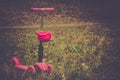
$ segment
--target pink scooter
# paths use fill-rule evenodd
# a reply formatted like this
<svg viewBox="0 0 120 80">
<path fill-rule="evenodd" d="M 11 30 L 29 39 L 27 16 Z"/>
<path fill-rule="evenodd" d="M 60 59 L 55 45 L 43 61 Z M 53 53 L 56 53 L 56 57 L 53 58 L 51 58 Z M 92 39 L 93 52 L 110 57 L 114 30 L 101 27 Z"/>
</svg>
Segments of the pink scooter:
<svg viewBox="0 0 120 80">
<path fill-rule="evenodd" d="M 38 39 L 40 42 L 39 46 L 38 50 L 39 48 L 38 57 L 38 62 L 33 65 L 28 66 L 24 65 L 21 64 L 19 59 L 17 57 L 13 57 L 12 60 L 15 66 L 15 68 L 19 69 L 20 70 L 26 71 L 31 73 L 35 73 L 36 72 L 35 67 L 37 67 L 37 70 L 44 71 L 52 72 L 51 71 L 53 67 L 52 66 L 52 65 L 47 64 L 43 62 L 42 63 L 43 53 L 43 47 L 42 43 L 45 42 L 47 42 L 51 40 L 52 33 L 47 31 L 42 31 L 38 31 L 37 34 Z M 43 16 L 44 18 L 43 12 L 46 11 L 52 11 L 55 9 L 53 8 L 31 8 L 32 11 L 38 11 L 36 12 L 41 11 L 42 12 L 41 17 L 41 27 L 40 25 L 41 29 L 42 30 L 43 28 Z"/>
</svg>

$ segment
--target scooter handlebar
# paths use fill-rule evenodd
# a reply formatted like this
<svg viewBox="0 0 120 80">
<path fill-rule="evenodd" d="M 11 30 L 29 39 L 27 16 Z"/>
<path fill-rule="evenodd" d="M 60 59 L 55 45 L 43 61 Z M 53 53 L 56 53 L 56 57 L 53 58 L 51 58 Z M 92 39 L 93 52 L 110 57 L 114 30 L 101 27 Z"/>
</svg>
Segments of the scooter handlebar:
<svg viewBox="0 0 120 80">
<path fill-rule="evenodd" d="M 52 11 L 56 9 L 53 8 L 31 8 L 32 11 Z"/>
</svg>

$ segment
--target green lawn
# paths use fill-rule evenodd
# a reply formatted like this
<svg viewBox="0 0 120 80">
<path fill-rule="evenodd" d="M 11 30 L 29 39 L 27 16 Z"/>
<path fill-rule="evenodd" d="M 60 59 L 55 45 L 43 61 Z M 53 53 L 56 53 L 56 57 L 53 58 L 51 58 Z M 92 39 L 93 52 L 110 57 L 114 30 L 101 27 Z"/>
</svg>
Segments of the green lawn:
<svg viewBox="0 0 120 80">
<path fill-rule="evenodd" d="M 101 58 L 105 55 L 105 51 L 109 48 L 110 42 L 108 38 L 106 37 L 107 33 L 107 28 L 104 27 L 98 24 L 94 24 L 90 25 L 82 24 L 84 25 L 76 26 L 67 26 L 51 27 L 45 27 L 44 30 L 53 32 L 52 33 L 52 40 L 43 44 L 44 46 L 44 52 L 43 61 L 49 64 L 52 64 L 54 68 L 52 72 L 49 76 L 44 72 L 37 72 L 33 75 L 25 72 L 20 71 L 14 68 L 11 58 L 15 56 L 19 58 L 24 65 L 33 65 L 37 62 L 38 56 L 38 48 L 39 42 L 36 36 L 36 31 L 39 31 L 39 28 L 18 28 L 0 29 L 0 52 L 1 56 L 0 61 L 1 66 L 0 67 L 0 74 L 4 76 L 4 80 L 10 80 L 9 78 L 11 78 L 11 80 L 73 80 L 89 80 L 89 77 L 92 77 L 92 70 L 101 64 Z"/>
</svg>

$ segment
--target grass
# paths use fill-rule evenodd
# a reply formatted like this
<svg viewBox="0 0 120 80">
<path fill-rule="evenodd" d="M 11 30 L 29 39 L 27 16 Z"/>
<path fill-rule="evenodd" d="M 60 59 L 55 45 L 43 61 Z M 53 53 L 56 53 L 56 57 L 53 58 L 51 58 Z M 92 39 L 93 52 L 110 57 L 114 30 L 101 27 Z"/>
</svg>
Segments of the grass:
<svg viewBox="0 0 120 80">
<path fill-rule="evenodd" d="M 37 62 L 38 56 L 38 48 L 39 42 L 36 36 L 36 31 L 40 30 L 38 29 L 40 28 L 18 28 L 4 29 L 0 29 L 0 53 L 2 56 L 0 59 L 0 64 L 3 66 L 0 66 L 0 74 L 4 76 L 0 79 L 9 80 L 74 80 L 86 80 L 90 78 L 88 77 L 92 77 L 90 74 L 94 68 L 98 67 L 101 63 L 101 59 L 104 55 L 105 57 L 105 52 L 110 44 L 110 43 L 106 36 L 107 35 L 105 27 L 102 26 L 98 24 L 93 24 L 89 25 L 83 24 L 84 25 L 76 26 L 71 26 L 47 27 L 43 28 L 47 31 L 51 31 L 53 36 L 52 35 L 52 40 L 43 44 L 44 46 L 44 52 L 43 61 L 49 64 L 53 64 L 54 69 L 51 74 L 51 75 L 46 74 L 46 72 L 37 72 L 34 74 L 30 74 L 26 72 L 20 71 L 14 68 L 13 64 L 12 63 L 11 58 L 15 56 L 19 58 L 24 65 L 33 65 Z"/>
</svg>

